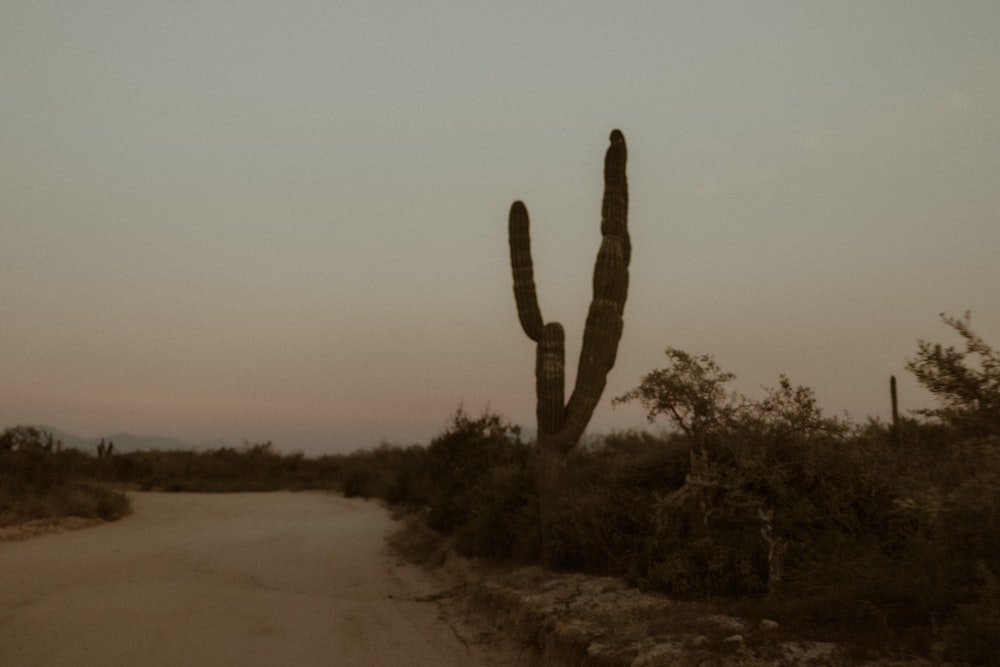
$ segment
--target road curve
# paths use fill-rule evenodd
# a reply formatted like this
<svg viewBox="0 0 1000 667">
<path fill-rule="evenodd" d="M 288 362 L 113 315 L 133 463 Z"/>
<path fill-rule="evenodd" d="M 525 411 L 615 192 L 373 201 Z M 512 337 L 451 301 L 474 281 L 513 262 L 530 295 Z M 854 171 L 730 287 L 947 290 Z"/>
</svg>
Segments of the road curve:
<svg viewBox="0 0 1000 667">
<path fill-rule="evenodd" d="M 0 543 L 0 665 L 134 666 L 139 665 L 350 665 L 354 666 L 433 665 L 437 667 L 502 664 L 500 656 L 490 656 L 463 642 L 450 626 L 439 619 L 436 605 L 419 600 L 436 590 L 417 569 L 399 564 L 384 553 L 384 538 L 393 525 L 385 510 L 372 503 L 329 494 L 283 492 L 263 494 L 132 494 L 134 514 L 115 523 L 16 542 Z"/>
</svg>

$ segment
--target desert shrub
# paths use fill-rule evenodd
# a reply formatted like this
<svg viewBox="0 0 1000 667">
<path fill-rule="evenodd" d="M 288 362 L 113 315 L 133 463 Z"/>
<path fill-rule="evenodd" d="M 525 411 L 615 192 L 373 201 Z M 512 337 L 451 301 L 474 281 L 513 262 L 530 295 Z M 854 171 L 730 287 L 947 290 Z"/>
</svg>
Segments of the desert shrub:
<svg viewBox="0 0 1000 667">
<path fill-rule="evenodd" d="M 65 478 L 57 463 L 57 457 L 52 436 L 44 431 L 31 426 L 16 426 L 5 430 L 0 436 L 0 473 L 4 478 L 4 485 L 10 492 L 31 493 L 43 492 L 63 482 Z"/>
<path fill-rule="evenodd" d="M 364 498 L 369 498 L 376 497 L 374 491 L 373 476 L 369 470 L 362 466 L 352 465 L 345 465 L 342 472 L 341 489 L 345 496 L 349 498 L 359 497 Z"/>
<path fill-rule="evenodd" d="M 75 516 L 87 518 L 97 518 L 107 521 L 117 520 L 130 512 L 130 503 L 125 495 L 97 484 L 73 482 L 60 487 L 51 494 L 50 509 L 50 516 L 36 518 L 52 518 L 60 516 Z"/>
<path fill-rule="evenodd" d="M 962 319 L 940 314 L 943 322 L 959 334 L 964 343 L 964 350 L 918 340 L 917 355 L 906 365 L 921 384 L 938 398 L 942 405 L 938 408 L 919 411 L 925 415 L 938 418 L 966 435 L 985 436 L 996 435 L 1000 429 L 1000 355 L 971 328 L 971 314 L 967 311 Z"/>
<path fill-rule="evenodd" d="M 783 378 L 759 399 L 725 392 L 729 378 L 710 358 L 676 354 L 680 366 L 657 378 L 669 378 L 669 396 L 643 393 L 653 410 L 668 409 L 674 399 L 692 401 L 669 412 L 683 420 L 685 428 L 659 436 L 636 432 L 615 433 L 575 449 L 567 459 L 563 495 L 552 524 L 550 557 L 557 568 L 620 576 L 643 588 L 690 598 L 757 599 L 757 610 L 795 629 L 929 654 L 933 645 L 955 661 L 985 662 L 995 653 L 998 594 L 995 574 L 1000 571 L 1000 442 L 996 436 L 974 435 L 943 420 L 904 419 L 896 431 L 872 419 L 861 425 L 824 416 L 812 392 Z M 473 419 L 460 411 L 428 447 L 357 453 L 340 468 L 346 487 L 421 509 L 430 526 L 449 535 L 461 553 L 500 560 L 537 558 L 539 540 L 533 445 L 522 443 L 514 429 L 492 414 Z M 695 400 L 698 387 L 708 390 L 709 401 Z"/>
<path fill-rule="evenodd" d="M 55 461 L 59 474 L 67 478 L 76 479 L 96 479 L 98 476 L 96 472 L 96 460 L 87 454 L 75 448 L 62 448 L 55 457 Z"/>
<path fill-rule="evenodd" d="M 1000 665 L 1000 578 L 986 566 L 982 560 L 976 563 L 976 570 L 980 583 L 974 599 L 969 602 L 959 604 L 944 627 L 943 634 L 949 658 L 961 663 L 989 665 L 994 666 Z"/>
<path fill-rule="evenodd" d="M 57 448 L 52 435 L 42 429 L 30 426 L 15 426 L 4 430 L 0 435 L 0 451 L 18 451 L 22 452 L 33 451 L 44 451 L 53 454 Z"/>
<path fill-rule="evenodd" d="M 404 448 L 380 448 L 384 453 L 385 460 L 378 466 L 380 473 L 376 479 L 377 483 L 371 489 L 373 497 L 379 497 L 392 504 L 399 505 L 415 505 L 417 475 L 425 455 L 425 450 L 417 445 Z"/>
<path fill-rule="evenodd" d="M 129 504 L 126 496 L 103 486 L 80 481 L 75 473 L 86 468 L 86 456 L 75 450 L 64 450 L 55 444 L 51 435 L 33 427 L 14 427 L 5 430 L 0 437 L 0 526 L 38 519 L 56 520 L 61 517 L 72 516 L 110 520 L 118 518 L 128 512 Z"/>
<path fill-rule="evenodd" d="M 59 469 L 54 455 L 43 450 L 27 449 L 28 450 L 8 451 L 0 452 L 0 463 L 4 470 L 5 484 L 12 489 L 18 489 L 26 492 L 39 491 L 45 491 L 64 482 L 64 476 Z"/>
<path fill-rule="evenodd" d="M 824 416 L 812 391 L 783 377 L 759 399 L 727 391 L 731 379 L 711 358 L 668 349 L 669 366 L 646 376 L 639 387 L 617 400 L 639 400 L 652 418 L 667 417 L 677 431 L 660 437 L 634 432 L 614 434 L 577 449 L 568 457 L 563 494 L 549 535 L 551 564 L 559 568 L 622 576 L 641 587 L 687 597 L 757 598 L 759 607 L 791 627 L 927 653 L 944 645 L 949 659 L 985 663 L 997 655 L 1000 555 L 1000 438 L 990 423 L 996 408 L 993 354 L 968 328 L 955 327 L 968 341 L 966 354 L 921 344 L 922 379 L 933 378 L 950 401 L 946 410 L 928 412 L 929 419 L 903 418 L 895 430 L 873 420 L 861 425 Z M 498 420 L 472 420 L 459 413 L 414 466 L 401 495 L 426 508 L 431 525 L 454 534 L 464 553 L 500 559 L 536 552 L 522 545 L 537 543 L 537 498 L 533 495 L 532 451 Z M 979 370 L 968 371 L 967 356 L 980 355 Z"/>
<path fill-rule="evenodd" d="M 615 401 L 639 401 L 651 420 L 666 416 L 685 436 L 691 454 L 683 485 L 655 499 L 645 585 L 675 594 L 696 596 L 755 595 L 776 591 L 781 580 L 813 567 L 816 559 L 826 558 L 833 544 L 841 544 L 888 518 L 889 491 L 860 464 L 866 455 L 852 443 L 850 424 L 823 416 L 813 393 L 781 376 L 778 384 L 759 399 L 730 392 L 724 386 L 735 377 L 722 371 L 710 355 L 695 356 L 668 348 L 668 367 L 647 374 L 640 385 Z"/>
<path fill-rule="evenodd" d="M 116 483 L 131 485 L 146 490 L 157 490 L 177 492 L 235 492 L 330 488 L 334 486 L 337 472 L 335 460 L 329 457 L 317 460 L 307 459 L 301 454 L 280 454 L 269 441 L 265 443 L 244 443 L 239 449 L 227 447 L 206 451 L 183 450 L 161 451 L 141 451 L 121 453 L 91 461 L 92 474 L 96 478 Z"/>
<path fill-rule="evenodd" d="M 883 641 L 902 641 L 929 648 L 942 621 L 958 614 L 967 620 L 984 598 L 980 562 L 990 572 L 1000 571 L 1000 497 L 996 459 L 1000 448 L 992 438 L 967 438 L 969 424 L 905 420 L 898 439 L 877 422 L 859 426 L 823 415 L 811 391 L 782 378 L 760 399 L 729 393 L 723 387 L 733 376 L 722 372 L 711 357 L 668 351 L 671 366 L 646 376 L 641 386 L 621 398 L 641 402 L 653 418 L 666 415 L 685 436 L 692 452 L 685 482 L 676 490 L 644 497 L 632 517 L 650 517 L 632 525 L 647 539 L 645 559 L 631 562 L 631 574 L 640 585 L 679 595 L 702 597 L 770 594 L 770 605 L 781 601 L 792 623 L 808 619 L 811 629 L 825 625 Z M 983 628 L 956 621 L 949 633 L 978 632 Z M 982 417 L 983 400 L 978 399 L 975 415 Z M 590 542 L 600 531 L 589 525 Z M 600 503 L 615 502 L 607 492 Z"/>
<path fill-rule="evenodd" d="M 884 572 L 891 582 L 896 571 L 911 571 L 910 581 L 898 581 L 897 590 L 910 592 L 908 611 L 917 612 L 924 618 L 912 618 L 913 624 L 944 625 L 944 638 L 950 656 L 960 661 L 979 661 L 971 658 L 987 646 L 996 647 L 997 628 L 995 572 L 1000 572 L 1000 441 L 996 438 L 966 438 L 962 429 L 944 453 L 921 451 L 914 455 L 922 459 L 923 465 L 919 473 L 899 478 L 900 492 L 895 502 L 897 512 L 917 525 L 906 548 L 895 561 L 895 572 L 888 569 Z"/>
<path fill-rule="evenodd" d="M 931 419 L 904 418 L 896 430 L 873 420 L 861 425 L 825 416 L 811 391 L 784 378 L 758 398 L 726 391 L 733 375 L 723 372 L 709 355 L 697 357 L 676 350 L 668 352 L 672 366 L 644 378 L 644 385 L 622 398 L 640 401 L 654 418 L 668 416 L 677 431 L 659 436 L 635 432 L 613 434 L 576 449 L 568 456 L 562 497 L 551 527 L 549 558 L 556 568 L 620 576 L 643 588 L 691 598 L 757 599 L 757 607 L 789 627 L 929 654 L 933 646 L 955 661 L 988 662 L 996 653 L 1000 560 L 1000 438 L 937 414 Z M 538 555 L 538 512 L 534 481 L 534 448 L 521 442 L 514 429 L 489 413 L 475 420 L 460 411 L 427 448 L 360 455 L 347 478 L 354 488 L 421 508 L 431 527 L 449 534 L 462 553 L 497 559 L 529 559 Z M 985 413 L 976 408 L 977 425 Z"/>
<path fill-rule="evenodd" d="M 673 549 L 662 554 L 651 563 L 645 576 L 640 581 L 644 588 L 665 591 L 677 596 L 691 598 L 737 597 L 743 595 L 758 595 L 766 590 L 766 573 L 760 562 L 759 546 L 753 531 L 741 526 L 739 530 L 728 533 L 718 530 L 697 538 L 691 537 L 674 545 Z"/>
<path fill-rule="evenodd" d="M 658 438 L 646 433 L 630 432 L 612 434 L 573 452 L 569 458 L 563 499 L 553 523 L 550 544 L 552 564 L 561 569 L 574 569 L 603 574 L 626 574 L 634 579 L 643 575 L 648 567 L 650 542 L 654 529 L 652 518 L 655 499 L 681 486 L 687 470 L 688 445 L 680 438 Z"/>
<path fill-rule="evenodd" d="M 426 505 L 429 526 L 446 534 L 453 533 L 471 518 L 479 500 L 478 506 L 482 507 L 482 486 L 489 484 L 494 471 L 504 466 L 522 467 L 526 465 L 528 450 L 519 438 L 519 430 L 488 410 L 477 418 L 471 418 L 460 407 L 452 417 L 445 431 L 432 440 L 427 449 L 418 472 L 419 479 L 414 482 L 414 498 Z"/>
<path fill-rule="evenodd" d="M 416 501 L 413 487 L 416 473 L 424 456 L 424 449 L 418 446 L 402 448 L 383 443 L 375 450 L 361 450 L 339 459 L 336 473 L 342 492 L 348 497 L 379 498 L 393 504 L 414 504 Z"/>
<path fill-rule="evenodd" d="M 522 456 L 492 469 L 482 476 L 468 493 L 468 511 L 465 519 L 455 530 L 456 546 L 463 554 L 499 560 L 512 560 L 532 563 L 537 557 L 541 542 L 539 526 L 538 503 L 534 481 L 524 448 L 519 452 Z"/>
<path fill-rule="evenodd" d="M 379 499 L 418 510 L 432 530 L 450 536 L 455 547 L 463 554 L 498 559 L 533 560 L 539 547 L 537 505 L 532 468 L 534 454 L 531 446 L 520 441 L 518 429 L 488 410 L 478 417 L 471 417 L 460 407 L 450 419 L 445 429 L 425 447 L 417 446 L 402 448 L 384 445 L 374 450 L 360 451 L 338 459 L 337 479 L 345 495 Z"/>
</svg>

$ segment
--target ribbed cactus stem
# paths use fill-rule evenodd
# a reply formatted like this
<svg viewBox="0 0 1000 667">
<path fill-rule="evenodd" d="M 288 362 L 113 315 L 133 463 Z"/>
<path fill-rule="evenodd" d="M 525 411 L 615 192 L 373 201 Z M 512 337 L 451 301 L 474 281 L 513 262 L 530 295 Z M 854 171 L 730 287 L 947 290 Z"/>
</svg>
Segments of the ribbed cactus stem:
<svg viewBox="0 0 1000 667">
<path fill-rule="evenodd" d="M 542 337 L 543 321 L 537 299 L 530 248 L 529 220 L 527 210 L 522 202 L 516 200 L 511 208 L 509 218 L 509 239 L 515 298 L 522 327 L 528 337 L 538 343 Z"/>
<path fill-rule="evenodd" d="M 622 255 L 626 268 L 630 261 L 631 248 L 627 228 L 628 197 L 627 180 L 625 170 L 627 158 L 627 150 L 623 134 L 618 130 L 613 130 L 610 136 L 611 144 L 606 154 L 604 171 L 605 189 L 602 205 L 602 216 L 601 233 L 604 238 L 615 237 L 622 241 Z"/>
<path fill-rule="evenodd" d="M 527 336 L 538 344 L 536 370 L 537 414 L 541 444 L 566 452 L 574 446 L 582 435 L 604 390 L 608 373 L 614 364 L 623 326 L 622 316 L 628 288 L 628 267 L 631 249 L 627 227 L 628 193 L 625 169 L 627 153 L 624 137 L 618 129 L 610 135 L 610 145 L 605 156 L 601 230 L 602 240 L 595 266 L 593 281 L 593 296 L 587 318 L 574 390 L 564 407 L 563 329 L 558 323 L 544 324 L 538 303 L 530 251 L 529 219 L 526 207 L 519 200 L 512 205 L 509 218 L 509 237 L 514 288 L 520 322 Z"/>
<path fill-rule="evenodd" d="M 587 318 L 574 389 L 569 401 L 565 403 L 564 334 L 562 326 L 555 322 L 545 324 L 538 305 L 530 247 L 529 220 L 526 207 L 519 201 L 514 202 L 509 212 L 509 239 L 514 289 L 520 323 L 527 336 L 536 343 L 536 386 L 539 456 L 538 475 L 543 561 L 550 559 L 550 536 L 559 501 L 562 474 L 567 454 L 578 442 L 591 418 L 606 385 L 607 374 L 614 365 L 623 326 L 622 316 L 628 288 L 628 267 L 631 249 L 627 228 L 628 193 L 625 169 L 627 153 L 624 137 L 619 130 L 613 130 L 605 158 L 601 229 L 602 239 L 595 266 L 593 281 L 593 295 Z"/>
<path fill-rule="evenodd" d="M 894 439 L 898 441 L 900 437 L 900 431 L 898 407 L 897 385 L 895 376 L 891 376 L 890 381 L 890 389 L 892 416 L 892 429 L 891 431 Z"/>
<path fill-rule="evenodd" d="M 542 337 L 537 346 L 536 387 L 538 428 L 541 433 L 550 434 L 556 433 L 562 424 L 564 412 L 565 362 L 563 327 L 558 323 L 549 323 L 544 326 Z"/>
</svg>

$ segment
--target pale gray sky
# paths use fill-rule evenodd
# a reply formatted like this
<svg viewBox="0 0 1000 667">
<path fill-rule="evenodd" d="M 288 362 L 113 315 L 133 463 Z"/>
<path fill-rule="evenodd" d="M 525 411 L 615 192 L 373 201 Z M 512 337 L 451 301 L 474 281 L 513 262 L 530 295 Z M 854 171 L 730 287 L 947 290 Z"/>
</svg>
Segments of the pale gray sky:
<svg viewBox="0 0 1000 667">
<path fill-rule="evenodd" d="M 860 418 L 888 413 L 888 376 L 899 375 L 904 409 L 930 403 L 903 369 L 919 338 L 957 343 L 936 315 L 972 310 L 976 330 L 1000 346 L 995 260 L 1000 239 L 1000 4 L 993 2 L 436 2 L 7 2 L 0 9 L 0 426 L 39 422 L 87 436 L 126 431 L 202 440 L 273 440 L 280 448 L 314 453 L 429 440 L 461 402 L 475 415 L 487 406 L 530 428 L 534 422 L 534 346 L 519 329 L 511 287 L 506 231 L 509 203 L 522 198 L 531 214 L 536 278 L 544 317 L 565 324 L 570 382 L 575 368 L 599 237 L 602 159 L 611 128 L 622 128 L 630 149 L 632 278 L 617 366 L 592 424 L 596 431 L 645 425 L 638 408 L 611 408 L 610 401 L 664 362 L 666 346 L 714 355 L 747 394 L 776 383 L 779 372 L 815 389 L 825 410 Z"/>
</svg>

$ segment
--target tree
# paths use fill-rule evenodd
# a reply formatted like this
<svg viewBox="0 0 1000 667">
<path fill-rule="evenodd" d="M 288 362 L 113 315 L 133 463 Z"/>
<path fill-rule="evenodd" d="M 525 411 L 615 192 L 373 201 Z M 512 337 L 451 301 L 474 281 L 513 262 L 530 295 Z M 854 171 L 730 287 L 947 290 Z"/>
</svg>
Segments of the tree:
<svg viewBox="0 0 1000 667">
<path fill-rule="evenodd" d="M 690 439 L 690 468 L 684 484 L 661 500 L 661 511 L 669 512 L 673 525 L 687 526 L 686 530 L 711 535 L 713 522 L 722 533 L 730 533 L 739 527 L 759 544 L 767 558 L 761 584 L 774 593 L 782 577 L 788 538 L 777 529 L 778 521 L 788 524 L 788 499 L 801 492 L 798 472 L 808 467 L 810 447 L 842 437 L 848 430 L 847 423 L 824 416 L 811 389 L 795 385 L 784 375 L 780 375 L 777 387 L 765 388 L 765 396 L 759 400 L 728 390 L 726 386 L 736 376 L 721 369 L 710 354 L 695 356 L 674 348 L 667 348 L 668 365 L 645 375 L 638 387 L 614 399 L 615 404 L 637 401 L 645 408 L 650 422 L 664 415 Z M 783 517 L 775 518 L 776 504 L 782 504 Z"/>
<path fill-rule="evenodd" d="M 17 426 L 6 429 L 0 436 L 0 450 L 25 451 L 43 451 L 52 452 L 55 445 L 53 436 L 44 430 L 31 426 Z"/>
<path fill-rule="evenodd" d="M 956 331 L 965 342 L 964 350 L 919 340 L 916 357 L 907 361 L 907 369 L 915 375 L 919 383 L 944 404 L 940 408 L 919 410 L 920 414 L 938 418 L 965 433 L 981 436 L 1000 433 L 1000 356 L 971 327 L 971 312 L 967 311 L 961 319 L 941 313 L 940 317 L 944 323 Z"/>
<path fill-rule="evenodd" d="M 680 430 L 700 444 L 711 430 L 715 430 L 738 410 L 738 397 L 727 392 L 725 385 L 735 379 L 735 375 L 722 371 L 711 355 L 694 356 L 679 349 L 668 347 L 665 352 L 670 362 L 665 368 L 654 370 L 643 377 L 640 385 L 613 400 L 614 405 L 636 401 L 646 410 L 648 421 L 653 422 L 660 416 L 665 416 Z"/>
<path fill-rule="evenodd" d="M 726 384 L 734 380 L 736 375 L 722 370 L 710 354 L 697 356 L 672 347 L 666 349 L 669 362 L 666 367 L 652 371 L 643 377 L 640 385 L 612 400 L 615 405 L 637 400 L 647 412 L 647 418 L 651 423 L 663 415 L 691 439 L 696 447 L 704 448 L 710 439 L 729 441 L 740 439 L 751 433 L 775 442 L 794 434 L 809 437 L 822 433 L 842 434 L 847 426 L 839 420 L 824 416 L 813 391 L 809 387 L 793 385 L 788 377 L 781 373 L 777 387 L 765 388 L 765 398 L 757 399 L 727 390 Z"/>
</svg>

